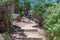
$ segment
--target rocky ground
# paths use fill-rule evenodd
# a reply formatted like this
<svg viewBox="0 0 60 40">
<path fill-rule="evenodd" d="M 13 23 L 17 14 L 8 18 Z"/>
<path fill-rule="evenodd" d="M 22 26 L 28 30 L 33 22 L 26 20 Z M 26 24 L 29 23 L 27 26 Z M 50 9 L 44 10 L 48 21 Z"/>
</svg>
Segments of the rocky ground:
<svg viewBox="0 0 60 40">
<path fill-rule="evenodd" d="M 25 18 L 23 18 L 21 22 L 19 22 L 13 21 L 13 25 L 16 25 L 20 27 L 26 31 L 24 32 L 27 36 L 27 38 L 43 38 L 41 39 L 46 40 L 46 36 L 45 35 L 44 30 L 37 27 L 33 27 L 33 26 L 38 25 L 38 24 L 31 20 L 31 22 L 29 19 Z"/>
<path fill-rule="evenodd" d="M 23 17 L 25 18 L 22 18 L 20 22 L 13 21 L 12 24 L 15 25 L 16 25 L 22 28 L 23 30 L 24 28 L 24 33 L 28 36 L 25 38 L 42 38 L 42 40 L 46 40 L 46 38 L 44 30 L 37 27 L 33 27 L 33 26 L 38 25 L 38 24 L 31 20 L 28 20 L 30 19 Z M 1 35 L 0 33 L 0 40 L 4 40 L 3 37 L 2 33 Z M 15 36 L 17 36 L 14 40 L 19 37 L 15 34 Z M 14 35 L 13 33 L 12 37 Z"/>
</svg>

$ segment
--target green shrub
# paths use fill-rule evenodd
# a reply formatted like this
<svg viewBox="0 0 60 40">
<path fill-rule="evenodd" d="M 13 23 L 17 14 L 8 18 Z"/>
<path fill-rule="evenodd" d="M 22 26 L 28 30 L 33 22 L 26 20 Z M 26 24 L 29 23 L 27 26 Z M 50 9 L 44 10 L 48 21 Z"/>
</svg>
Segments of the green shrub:
<svg viewBox="0 0 60 40">
<path fill-rule="evenodd" d="M 46 32 L 49 39 L 49 40 L 53 40 L 57 39 L 58 40 L 59 37 L 60 39 L 60 2 L 59 4 L 55 3 L 55 6 L 49 7 L 47 8 L 45 14 L 44 12 L 44 17 L 45 21 L 44 22 L 44 26 L 45 32 Z"/>
<path fill-rule="evenodd" d="M 33 8 L 32 7 L 33 11 L 34 12 L 32 12 L 35 19 L 37 19 L 39 22 L 40 18 L 44 12 L 45 10 L 45 5 L 40 2 L 38 2 L 38 4 L 37 2 Z"/>
<path fill-rule="evenodd" d="M 9 40 L 9 36 L 8 33 L 5 33 L 3 36 L 4 40 Z"/>
</svg>

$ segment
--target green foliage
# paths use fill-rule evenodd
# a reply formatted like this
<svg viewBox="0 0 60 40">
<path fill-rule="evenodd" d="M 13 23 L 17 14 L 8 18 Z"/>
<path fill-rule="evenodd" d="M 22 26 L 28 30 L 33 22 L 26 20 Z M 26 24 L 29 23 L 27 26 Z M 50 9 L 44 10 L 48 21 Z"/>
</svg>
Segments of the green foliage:
<svg viewBox="0 0 60 40">
<path fill-rule="evenodd" d="M 33 13 L 35 18 L 39 20 L 40 20 L 40 17 L 43 16 L 43 15 L 48 7 L 53 6 L 54 6 L 56 5 L 52 2 L 47 3 L 43 2 L 38 1 L 40 2 L 36 3 L 36 4 L 33 8 Z M 44 0 L 42 0 L 42 1 L 43 1 Z"/>
<path fill-rule="evenodd" d="M 0 0 L 0 6 L 3 5 L 11 3 L 13 0 Z"/>
<path fill-rule="evenodd" d="M 24 5 L 24 7 L 27 11 L 30 7 L 30 2 L 27 0 L 25 0 Z"/>
<path fill-rule="evenodd" d="M 19 15 L 21 16 L 22 15 L 22 11 L 24 8 L 24 6 L 21 2 L 20 4 L 20 0 L 16 0 L 15 5 L 15 13 L 21 14 Z"/>
<path fill-rule="evenodd" d="M 55 3 L 55 5 L 54 6 L 50 6 L 47 8 L 45 14 L 44 12 L 44 16 L 45 22 L 44 20 L 44 25 L 45 33 L 46 31 L 48 38 L 49 36 L 49 40 L 56 40 L 56 39 L 60 38 L 60 4 Z"/>
<path fill-rule="evenodd" d="M 26 15 L 27 13 L 28 15 L 28 11 L 30 10 L 30 2 L 28 0 L 24 0 L 24 7 L 23 8 L 25 9 L 23 9 Z"/>
<path fill-rule="evenodd" d="M 24 3 L 23 4 L 19 2 L 21 1 L 19 0 L 20 1 L 16 0 L 15 12 L 21 15 L 22 11 L 26 12 L 27 13 L 30 8 L 30 2 L 28 0 L 24 0 Z"/>
<path fill-rule="evenodd" d="M 9 40 L 9 35 L 8 34 L 4 34 L 4 36 L 3 34 L 4 40 Z"/>
<path fill-rule="evenodd" d="M 5 4 L 8 0 L 0 0 L 0 5 L 1 5 Z"/>
<path fill-rule="evenodd" d="M 44 5 L 45 7 L 45 5 L 39 2 L 37 3 L 36 4 L 33 8 L 33 15 L 35 19 L 40 20 L 40 16 L 44 13 L 45 9 Z"/>
<path fill-rule="evenodd" d="M 6 24 L 5 29 L 6 27 L 7 32 L 9 32 L 9 29 L 12 23 L 12 21 L 11 14 L 8 14 L 6 18 Z"/>
<path fill-rule="evenodd" d="M 15 7 L 15 12 L 18 13 L 19 13 L 19 10 L 20 6 L 19 8 L 20 2 L 19 0 L 16 0 Z"/>
<path fill-rule="evenodd" d="M 9 26 L 11 25 L 12 21 L 11 14 L 8 14 L 7 18 L 7 22 Z"/>
</svg>

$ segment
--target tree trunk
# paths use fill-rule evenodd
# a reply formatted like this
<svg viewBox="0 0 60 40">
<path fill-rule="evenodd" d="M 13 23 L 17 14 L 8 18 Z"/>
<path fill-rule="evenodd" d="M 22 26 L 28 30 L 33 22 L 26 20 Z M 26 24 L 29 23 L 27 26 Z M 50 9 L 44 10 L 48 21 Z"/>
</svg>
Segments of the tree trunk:
<svg viewBox="0 0 60 40">
<path fill-rule="evenodd" d="M 2 31 L 2 33 L 6 31 L 7 31 L 7 27 L 9 24 L 7 21 L 8 14 L 9 15 L 12 13 L 14 13 L 14 5 L 13 1 L 10 0 L 10 1 L 3 5 L 0 5 L 0 33 Z M 1 29 L 2 29 L 3 30 L 1 30 Z"/>
</svg>

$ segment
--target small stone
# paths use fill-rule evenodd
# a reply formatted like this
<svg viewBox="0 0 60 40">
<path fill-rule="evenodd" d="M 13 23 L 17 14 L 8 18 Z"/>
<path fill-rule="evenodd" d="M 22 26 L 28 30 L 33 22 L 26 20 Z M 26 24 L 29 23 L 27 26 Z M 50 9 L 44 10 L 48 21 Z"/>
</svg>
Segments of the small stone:
<svg viewBox="0 0 60 40">
<path fill-rule="evenodd" d="M 22 17 L 21 21 L 24 22 L 29 23 L 29 19 L 25 17 Z"/>
</svg>

